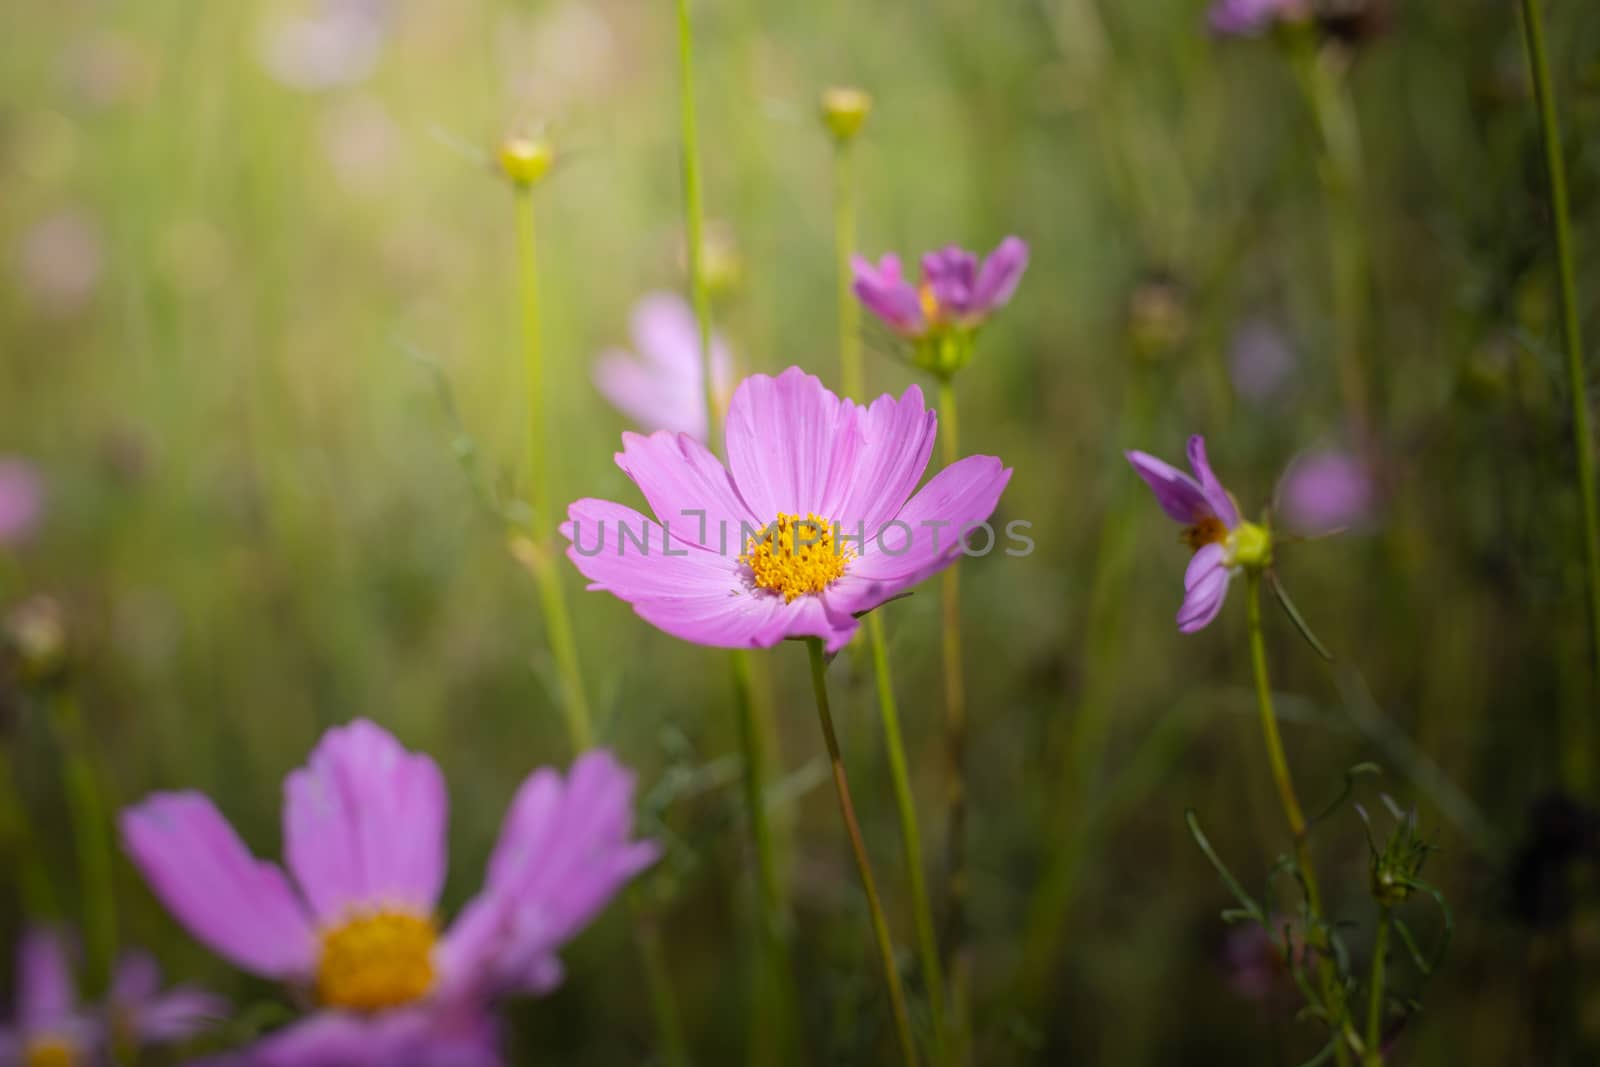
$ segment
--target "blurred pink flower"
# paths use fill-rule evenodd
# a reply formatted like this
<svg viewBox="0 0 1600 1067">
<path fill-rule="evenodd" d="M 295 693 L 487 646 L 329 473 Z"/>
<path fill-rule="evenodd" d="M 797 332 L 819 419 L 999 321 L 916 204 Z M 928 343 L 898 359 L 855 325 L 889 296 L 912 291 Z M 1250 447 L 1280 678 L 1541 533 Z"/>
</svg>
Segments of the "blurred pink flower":
<svg viewBox="0 0 1600 1067">
<path fill-rule="evenodd" d="M 853 256 L 854 292 L 864 306 L 899 335 L 917 341 L 947 326 L 969 331 L 977 328 L 994 312 L 1010 302 L 1027 267 L 1030 249 L 1022 239 L 1012 236 L 1004 239 L 994 252 L 980 262 L 979 256 L 953 245 L 925 255 L 921 260 L 922 282 L 916 286 L 905 276 L 899 256 L 887 253 L 875 264 L 861 256 Z"/>
<path fill-rule="evenodd" d="M 43 493 L 42 482 L 35 468 L 24 460 L 0 457 L 0 547 L 13 546 L 27 541 L 36 529 L 43 513 Z"/>
<path fill-rule="evenodd" d="M 668 293 L 651 293 L 640 299 L 632 312 L 631 329 L 635 352 L 612 348 L 599 355 L 594 370 L 595 385 L 613 406 L 630 418 L 646 433 L 661 431 L 689 434 L 704 444 L 708 436 L 705 391 L 701 363 L 698 327 L 690 305 L 681 297 Z M 711 349 L 713 380 L 718 396 L 725 397 L 732 383 L 732 359 L 721 337 L 713 335 Z"/>
<path fill-rule="evenodd" d="M 38 219 L 23 233 L 18 251 L 18 268 L 23 286 L 44 311 L 58 315 L 70 315 L 82 309 L 94 294 L 103 275 L 104 249 L 100 230 L 91 217 L 77 210 L 67 210 Z"/>
<path fill-rule="evenodd" d="M 1287 527 L 1296 533 L 1310 536 L 1363 525 L 1372 518 L 1376 502 L 1373 483 L 1362 462 L 1351 453 L 1332 448 L 1305 453 L 1294 460 L 1282 478 L 1278 495 L 1280 511 Z"/>
<path fill-rule="evenodd" d="M 1217 0 L 1209 10 L 1209 22 L 1215 32 L 1227 35 L 1256 35 L 1268 30 L 1275 22 L 1302 20 L 1310 16 L 1310 0 Z"/>
<path fill-rule="evenodd" d="M 277 18 L 262 31 L 260 60 L 268 73 L 288 88 L 313 92 L 357 84 L 370 76 L 380 56 L 392 14 L 389 0 L 321 0 L 312 14 Z"/>
</svg>

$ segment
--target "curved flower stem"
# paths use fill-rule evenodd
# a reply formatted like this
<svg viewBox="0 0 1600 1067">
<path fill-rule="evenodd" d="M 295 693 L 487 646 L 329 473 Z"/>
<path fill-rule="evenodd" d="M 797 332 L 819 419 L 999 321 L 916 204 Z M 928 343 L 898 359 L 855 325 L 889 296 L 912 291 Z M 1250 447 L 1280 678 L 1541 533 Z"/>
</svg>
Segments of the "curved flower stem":
<svg viewBox="0 0 1600 1067">
<path fill-rule="evenodd" d="M 1348 1051 L 1344 1036 L 1349 1027 L 1344 1001 L 1344 994 L 1325 945 L 1320 944 L 1325 923 L 1321 892 L 1315 872 L 1307 834 L 1308 827 L 1295 790 L 1279 732 L 1271 693 L 1262 627 L 1260 600 L 1261 571 L 1247 570 L 1247 617 L 1251 657 L 1262 728 L 1274 781 L 1293 839 L 1298 874 L 1304 889 L 1313 929 L 1311 934 L 1318 956 L 1318 975 L 1330 1027 L 1340 1038 L 1334 1045 L 1338 1064 L 1348 1064 Z"/>
<path fill-rule="evenodd" d="M 856 219 L 852 138 L 834 138 L 835 196 L 834 211 L 841 378 L 844 393 L 853 400 L 865 402 L 859 305 L 853 293 L 850 259 L 856 247 Z"/>
<path fill-rule="evenodd" d="M 63 751 L 65 783 L 82 894 L 83 923 L 86 949 L 86 986 L 92 990 L 103 990 L 111 972 L 117 941 L 116 889 L 113 881 L 112 840 L 104 794 L 76 695 L 64 684 L 55 698 L 54 719 Z"/>
<path fill-rule="evenodd" d="M 1369 998 L 1365 1042 L 1364 1067 L 1381 1067 L 1384 1061 L 1382 1046 L 1382 1031 L 1384 1008 L 1384 988 L 1386 973 L 1386 960 L 1391 924 L 1391 909 L 1383 907 L 1376 930 L 1369 984 Z"/>
<path fill-rule="evenodd" d="M 557 669 L 567 730 L 575 754 L 593 746 L 592 724 L 575 641 L 559 571 L 543 551 L 543 541 L 554 532 L 551 486 L 547 464 L 544 374 L 535 219 L 531 184 L 513 185 L 516 208 L 520 294 L 524 348 L 524 380 L 528 426 L 527 449 L 532 514 L 530 532 L 536 547 L 534 573 L 551 653 Z M 650 997 L 663 1059 L 671 1067 L 685 1067 L 689 1063 L 673 987 L 665 963 L 659 933 L 635 891 L 624 896 Z"/>
<path fill-rule="evenodd" d="M 1556 247 L 1569 397 L 1582 516 L 1593 668 L 1600 674 L 1600 511 L 1596 497 L 1592 428 L 1577 295 L 1573 232 L 1561 133 L 1546 49 L 1540 0 L 1521 0 L 1526 45 L 1535 86 L 1551 196 L 1551 219 Z"/>
<path fill-rule="evenodd" d="M 821 640 L 807 637 L 812 682 L 819 720 L 828 754 L 841 812 L 868 904 L 877 947 L 880 955 L 903 1061 L 909 1067 L 916 1067 L 917 1057 L 904 996 L 888 926 L 857 819 L 832 718 L 825 677 L 826 666 Z"/>
<path fill-rule="evenodd" d="M 533 539 L 540 546 L 555 528 L 546 446 L 547 428 L 534 209 L 530 185 L 515 185 L 521 306 L 524 338 L 524 380 L 528 424 L 527 455 Z M 581 751 L 592 745 L 592 727 L 576 646 L 558 569 L 546 566 L 539 569 L 537 581 L 550 650 L 557 669 L 568 730 L 576 750 Z"/>
<path fill-rule="evenodd" d="M 925 879 L 920 833 L 901 732 L 882 622 L 877 613 L 867 615 L 867 623 L 886 745 L 898 811 L 917 935 L 920 960 L 929 1003 L 935 1060 L 943 1063 L 945 1056 L 945 990 L 933 915 Z"/>
<path fill-rule="evenodd" d="M 965 1062 L 968 1026 L 969 964 L 966 947 L 968 878 L 966 867 L 966 787 L 965 760 L 967 739 L 960 620 L 960 588 L 958 567 L 946 567 L 942 577 L 942 631 L 944 680 L 946 701 L 947 797 L 946 857 L 949 899 L 947 918 L 946 953 L 950 962 L 952 1025 L 955 1062 Z M 940 433 L 944 466 L 948 467 L 959 459 L 958 411 L 952 382 L 946 377 L 939 380 Z"/>
</svg>

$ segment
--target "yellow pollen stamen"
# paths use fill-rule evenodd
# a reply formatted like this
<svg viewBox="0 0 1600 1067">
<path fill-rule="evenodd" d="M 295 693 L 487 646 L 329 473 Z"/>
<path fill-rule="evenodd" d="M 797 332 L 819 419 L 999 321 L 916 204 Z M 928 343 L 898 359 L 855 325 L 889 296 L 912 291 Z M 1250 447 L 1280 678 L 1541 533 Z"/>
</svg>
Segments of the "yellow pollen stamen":
<svg viewBox="0 0 1600 1067">
<path fill-rule="evenodd" d="M 939 322 L 941 312 L 941 306 L 929 283 L 923 281 L 918 290 L 919 300 L 923 314 L 930 324 Z"/>
<path fill-rule="evenodd" d="M 1229 532 L 1222 521 L 1214 516 L 1207 516 L 1197 520 L 1193 525 L 1184 529 L 1181 536 L 1183 541 L 1192 549 L 1196 551 L 1208 544 L 1225 542 Z"/>
<path fill-rule="evenodd" d="M 378 910 L 354 914 L 344 922 L 321 932 L 321 953 L 316 976 L 316 995 L 323 1005 L 365 1012 L 374 1012 L 407 1004 L 427 995 L 435 979 L 432 955 L 438 933 L 432 919 L 398 910 Z"/>
<path fill-rule="evenodd" d="M 796 515 L 780 513 L 775 521 L 763 530 L 760 535 L 748 538 L 745 553 L 738 558 L 749 568 L 758 587 L 782 593 L 788 603 L 805 594 L 821 592 L 844 574 L 848 563 L 856 553 L 836 544 L 832 525 L 815 514 L 809 514 L 803 519 Z"/>
<path fill-rule="evenodd" d="M 47 1037 L 34 1040 L 28 1043 L 24 1051 L 23 1061 L 24 1067 L 74 1067 L 79 1062 L 74 1046 L 66 1040 L 52 1037 Z"/>
</svg>

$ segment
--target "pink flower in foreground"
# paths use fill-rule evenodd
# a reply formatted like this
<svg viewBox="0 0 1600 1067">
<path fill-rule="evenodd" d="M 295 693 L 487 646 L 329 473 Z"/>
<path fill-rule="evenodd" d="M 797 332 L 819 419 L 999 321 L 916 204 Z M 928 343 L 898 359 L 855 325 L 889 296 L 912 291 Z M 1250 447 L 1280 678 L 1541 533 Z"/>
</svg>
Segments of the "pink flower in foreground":
<svg viewBox="0 0 1600 1067">
<path fill-rule="evenodd" d="M 185 986 L 162 992 L 159 971 L 152 960 L 143 953 L 128 953 L 117 964 L 103 1018 L 101 1012 L 79 1005 L 67 938 L 59 929 L 33 926 L 23 931 L 17 954 L 17 1016 L 14 1029 L 0 1029 L 0 1065 L 84 1065 L 100 1062 L 100 1053 L 108 1042 L 117 1047 L 135 1049 L 181 1041 L 198 1033 L 226 1014 L 227 1004 L 214 995 Z"/>
<path fill-rule="evenodd" d="M 1210 625 L 1222 608 L 1231 579 L 1241 568 L 1264 565 L 1270 555 L 1270 537 L 1261 526 L 1242 520 L 1233 496 L 1220 484 L 1208 462 L 1203 438 L 1196 434 L 1189 439 L 1188 454 L 1194 477 L 1140 451 L 1126 452 L 1127 459 L 1155 493 L 1158 503 L 1172 519 L 1184 525 L 1183 539 L 1195 552 L 1185 574 L 1185 598 L 1176 619 L 1181 632 L 1191 633 Z"/>
<path fill-rule="evenodd" d="M 933 449 L 937 420 L 914 385 L 898 399 L 886 394 L 867 407 L 839 398 L 797 367 L 775 378 L 757 374 L 741 382 L 730 403 L 725 436 L 726 465 L 686 434 L 625 435 L 617 463 L 640 488 L 656 520 L 618 503 L 587 498 L 571 504 L 562 531 L 571 543 L 567 555 L 595 588 L 631 603 L 638 615 L 671 635 L 713 647 L 768 647 L 786 638 L 819 637 L 834 652 L 850 640 L 862 615 L 951 563 L 962 551 L 964 537 L 990 517 L 1012 472 L 993 456 L 969 456 L 948 467 L 915 492 Z"/>
<path fill-rule="evenodd" d="M 655 843 L 631 840 L 633 777 L 602 750 L 578 758 L 564 779 L 553 768 L 538 769 L 523 782 L 502 827 L 483 889 L 447 929 L 441 929 L 435 909 L 446 874 L 445 781 L 431 758 L 405 750 L 390 734 L 368 721 L 328 730 L 306 764 L 285 781 L 283 840 L 290 877 L 276 865 L 256 860 L 207 797 L 194 792 L 157 794 L 121 814 L 124 847 L 159 899 L 195 937 L 220 955 L 254 974 L 288 983 L 316 1006 L 309 1016 L 266 1037 L 227 1061 L 259 1067 L 488 1067 L 499 1063 L 498 1034 L 489 1006 L 500 994 L 551 991 L 563 978 L 558 952 L 628 880 L 658 857 Z"/>
<path fill-rule="evenodd" d="M 692 309 L 683 298 L 667 293 L 652 293 L 639 300 L 632 314 L 631 329 L 635 352 L 611 348 L 599 356 L 594 371 L 595 384 L 611 404 L 647 432 L 663 431 L 688 433 L 703 443 L 707 438 L 706 400 L 698 328 Z M 719 398 L 725 398 L 732 379 L 732 360 L 721 338 L 713 335 L 711 349 L 713 380 Z"/>
</svg>

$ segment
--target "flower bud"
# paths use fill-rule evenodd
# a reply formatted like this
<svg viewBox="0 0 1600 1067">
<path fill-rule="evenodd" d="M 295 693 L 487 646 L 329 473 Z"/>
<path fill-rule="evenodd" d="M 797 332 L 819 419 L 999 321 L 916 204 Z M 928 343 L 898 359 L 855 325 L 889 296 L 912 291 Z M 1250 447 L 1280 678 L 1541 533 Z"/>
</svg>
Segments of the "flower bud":
<svg viewBox="0 0 1600 1067">
<path fill-rule="evenodd" d="M 861 130 L 872 108 L 872 97 L 863 90 L 849 87 L 834 87 L 823 91 L 821 105 L 822 118 L 835 140 L 843 144 L 853 140 Z"/>
<path fill-rule="evenodd" d="M 65 667 L 67 658 L 67 631 L 64 611 L 59 601 L 47 595 L 36 595 L 24 601 L 11 610 L 5 619 L 4 636 L 17 665 L 19 676 L 25 681 L 39 683 L 54 680 Z"/>
<path fill-rule="evenodd" d="M 550 142 L 542 136 L 528 136 L 512 135 L 503 140 L 497 151 L 497 160 L 502 172 L 512 183 L 520 188 L 526 188 L 538 183 L 548 172 L 554 160 L 554 150 Z"/>
</svg>

